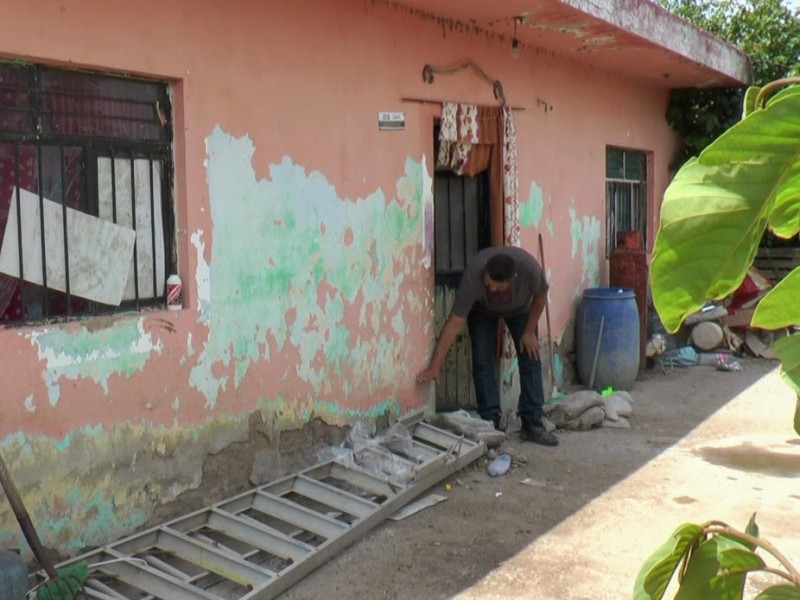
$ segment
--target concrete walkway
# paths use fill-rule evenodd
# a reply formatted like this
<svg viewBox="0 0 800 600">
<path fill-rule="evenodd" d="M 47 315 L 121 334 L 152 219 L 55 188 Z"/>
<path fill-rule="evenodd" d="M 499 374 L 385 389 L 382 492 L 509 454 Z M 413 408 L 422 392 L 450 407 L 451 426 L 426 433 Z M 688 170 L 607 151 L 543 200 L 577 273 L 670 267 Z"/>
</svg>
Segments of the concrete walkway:
<svg viewBox="0 0 800 600">
<path fill-rule="evenodd" d="M 763 537 L 767 538 L 787 557 L 800 567 L 800 441 L 792 429 L 795 398 L 774 368 L 739 393 L 664 452 L 597 497 L 460 594 L 456 598 L 614 599 L 628 597 L 640 565 L 681 523 L 716 519 L 742 530 L 754 511 Z M 714 381 L 724 380 L 728 373 L 698 371 L 680 375 L 693 380 L 699 376 L 707 377 L 708 392 L 696 396 L 700 403 L 714 393 Z M 778 579 L 754 575 L 749 578 L 748 593 Z M 667 394 L 660 401 L 668 403 L 674 400 Z M 650 442 L 660 443 L 657 434 Z M 661 443 L 670 443 L 666 436 Z"/>
</svg>

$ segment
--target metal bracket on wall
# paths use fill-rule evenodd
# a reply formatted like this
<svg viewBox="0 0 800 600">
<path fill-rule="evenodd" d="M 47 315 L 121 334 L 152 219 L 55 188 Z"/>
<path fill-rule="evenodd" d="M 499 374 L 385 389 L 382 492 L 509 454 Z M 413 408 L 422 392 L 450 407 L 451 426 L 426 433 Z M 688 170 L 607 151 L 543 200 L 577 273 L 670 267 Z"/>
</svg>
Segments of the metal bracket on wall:
<svg viewBox="0 0 800 600">
<path fill-rule="evenodd" d="M 392 453 L 396 459 L 413 463 L 414 480 L 402 486 L 385 477 L 360 467 L 329 461 L 269 483 L 151 529 L 146 530 L 61 564 L 57 569 L 84 559 L 89 565 L 90 577 L 86 584 L 86 597 L 101 600 L 267 600 L 275 597 L 364 535 L 375 526 L 441 480 L 479 458 L 485 451 L 485 446 L 422 422 L 422 413 L 401 421 L 412 434 L 414 457 Z M 44 580 L 44 574 L 34 575 L 34 584 Z"/>
</svg>

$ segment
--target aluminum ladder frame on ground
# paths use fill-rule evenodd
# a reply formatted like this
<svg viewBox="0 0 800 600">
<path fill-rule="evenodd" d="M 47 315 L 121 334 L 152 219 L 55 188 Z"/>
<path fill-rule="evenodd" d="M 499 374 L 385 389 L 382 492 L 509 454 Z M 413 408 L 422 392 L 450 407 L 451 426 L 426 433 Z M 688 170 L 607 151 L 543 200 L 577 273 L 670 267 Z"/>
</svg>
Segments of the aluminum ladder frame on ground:
<svg viewBox="0 0 800 600">
<path fill-rule="evenodd" d="M 81 560 L 89 562 L 90 576 L 86 584 L 86 597 L 98 600 L 267 600 L 283 592 L 435 484 L 477 459 L 485 452 L 485 446 L 423 422 L 421 412 L 401 420 L 412 436 L 415 459 L 394 453 L 391 460 L 406 461 L 415 474 L 409 484 L 401 485 L 388 478 L 361 467 L 334 461 L 328 461 L 248 491 L 57 565 L 57 569 Z M 34 585 L 46 579 L 41 572 L 32 577 Z"/>
</svg>

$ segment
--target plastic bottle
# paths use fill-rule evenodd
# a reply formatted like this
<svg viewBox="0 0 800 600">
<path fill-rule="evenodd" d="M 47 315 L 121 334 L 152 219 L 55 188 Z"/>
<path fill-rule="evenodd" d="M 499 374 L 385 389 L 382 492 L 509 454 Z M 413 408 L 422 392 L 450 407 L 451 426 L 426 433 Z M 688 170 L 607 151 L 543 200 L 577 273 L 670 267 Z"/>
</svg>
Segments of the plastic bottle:
<svg viewBox="0 0 800 600">
<path fill-rule="evenodd" d="M 488 465 L 488 474 L 492 477 L 496 477 L 504 475 L 509 469 L 511 465 L 511 456 L 505 453 L 501 453 Z"/>
<path fill-rule="evenodd" d="M 182 282 L 180 278 L 177 274 L 171 274 L 166 281 L 166 302 L 168 310 L 182 310 Z"/>
</svg>

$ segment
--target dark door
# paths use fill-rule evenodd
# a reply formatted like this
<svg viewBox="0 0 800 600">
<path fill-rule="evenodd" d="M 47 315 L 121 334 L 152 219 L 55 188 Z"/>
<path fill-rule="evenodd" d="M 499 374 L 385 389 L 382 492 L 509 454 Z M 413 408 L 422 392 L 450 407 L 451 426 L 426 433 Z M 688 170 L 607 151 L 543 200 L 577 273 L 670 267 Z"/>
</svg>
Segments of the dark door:
<svg viewBox="0 0 800 600">
<path fill-rule="evenodd" d="M 480 250 L 491 244 L 489 189 L 489 170 L 474 177 L 459 176 L 448 170 L 437 170 L 434 175 L 435 255 L 435 318 L 436 332 L 440 331 L 448 315 L 467 260 Z M 456 340 L 448 355 L 436 389 L 436 411 L 447 411 L 459 409 L 474 409 L 476 405 L 471 375 L 471 354 L 468 334 L 466 327 Z"/>
</svg>

